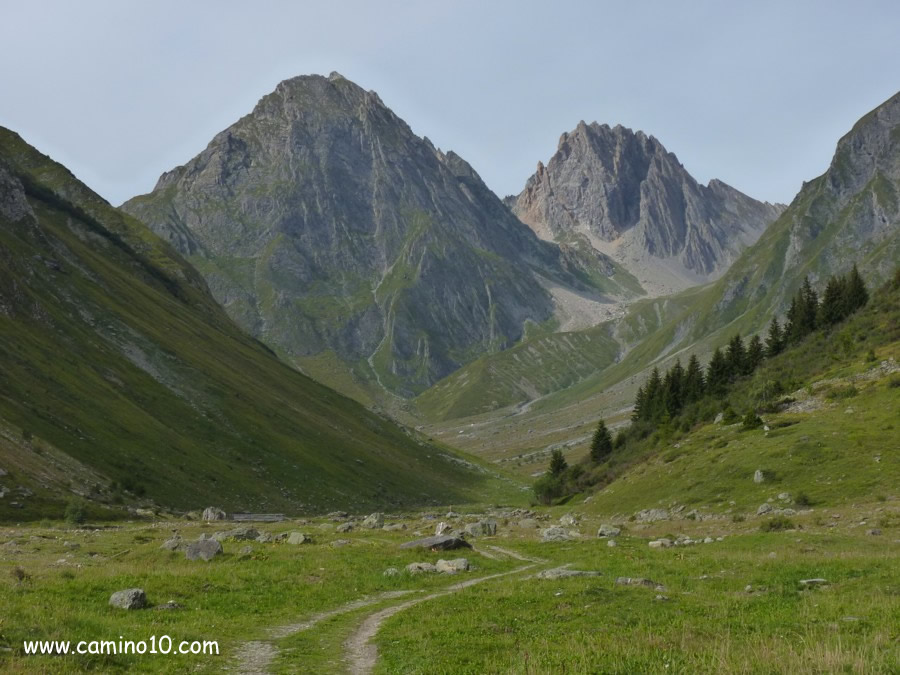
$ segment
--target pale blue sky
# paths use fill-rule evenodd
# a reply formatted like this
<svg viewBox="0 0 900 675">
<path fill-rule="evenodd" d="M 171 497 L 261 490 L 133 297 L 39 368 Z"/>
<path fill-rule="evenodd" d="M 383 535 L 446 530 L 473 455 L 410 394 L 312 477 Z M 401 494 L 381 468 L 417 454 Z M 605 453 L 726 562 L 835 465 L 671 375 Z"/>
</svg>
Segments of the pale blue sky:
<svg viewBox="0 0 900 675">
<path fill-rule="evenodd" d="M 863 114 L 900 90 L 900 2 L 760 2 L 579 2 L 397 1 L 249 2 L 162 0 L 141 3 L 106 0 L 0 2 L 0 121 L 61 162 L 114 204 L 151 189 L 160 173 L 193 157 L 218 132 L 245 114 L 282 79 L 301 74 L 339 72 L 380 97 L 419 134 L 467 159 L 500 196 L 519 191 L 537 163 L 553 155 L 559 135 L 582 120 L 629 126 L 655 135 L 699 181 L 717 177 L 760 199 L 789 202 L 803 182 L 825 171 L 837 140 Z"/>
</svg>

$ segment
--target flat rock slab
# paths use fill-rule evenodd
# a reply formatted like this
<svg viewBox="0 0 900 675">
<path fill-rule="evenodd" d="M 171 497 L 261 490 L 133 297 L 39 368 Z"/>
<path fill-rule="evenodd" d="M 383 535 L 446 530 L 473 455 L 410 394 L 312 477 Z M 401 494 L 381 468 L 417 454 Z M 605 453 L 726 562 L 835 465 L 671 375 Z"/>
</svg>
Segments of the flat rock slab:
<svg viewBox="0 0 900 675">
<path fill-rule="evenodd" d="M 436 536 L 415 540 L 401 544 L 399 548 L 403 549 L 424 548 L 436 551 L 452 550 L 460 548 L 472 548 L 471 544 L 460 538 L 452 536 L 445 536 Z"/>
<path fill-rule="evenodd" d="M 545 570 L 536 575 L 536 578 L 540 579 L 551 580 L 573 577 L 592 577 L 601 576 L 603 572 L 597 571 L 571 570 L 564 567 Z"/>
</svg>

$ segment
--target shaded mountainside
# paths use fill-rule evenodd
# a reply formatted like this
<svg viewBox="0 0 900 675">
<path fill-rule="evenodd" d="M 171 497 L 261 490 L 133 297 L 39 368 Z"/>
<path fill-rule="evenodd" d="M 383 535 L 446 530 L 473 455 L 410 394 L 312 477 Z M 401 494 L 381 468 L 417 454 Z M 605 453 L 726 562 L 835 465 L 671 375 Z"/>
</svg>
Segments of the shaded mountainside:
<svg viewBox="0 0 900 675">
<path fill-rule="evenodd" d="M 569 363 L 596 363 L 598 356 L 609 353 L 606 363 L 567 388 L 552 387 L 552 378 L 524 376 L 514 387 L 506 387 L 503 406 L 536 398 L 525 394 L 529 387 L 543 398 L 536 407 L 545 412 L 586 400 L 658 363 L 662 365 L 692 350 L 701 356 L 724 344 L 735 331 L 747 336 L 762 330 L 774 314 L 782 317 L 806 275 L 821 293 L 828 275 L 845 275 L 855 261 L 870 287 L 879 284 L 892 273 L 900 254 L 900 93 L 865 116 L 838 143 L 834 159 L 825 174 L 805 184 L 791 204 L 717 281 L 667 297 L 636 300 L 624 316 L 605 327 L 619 349 L 612 353 L 600 343 L 568 339 L 582 348 L 569 356 Z M 493 408 L 485 405 L 481 391 L 467 386 L 474 364 L 455 373 L 422 396 L 422 410 L 434 419 L 477 414 Z M 527 349 L 529 342 L 522 344 L 518 366 L 522 373 L 537 372 L 543 367 L 540 352 Z M 491 370 L 492 355 L 478 363 L 479 370 Z"/>
<path fill-rule="evenodd" d="M 757 201 L 716 179 L 707 186 L 700 185 L 656 138 L 623 127 L 580 123 L 573 132 L 562 134 L 557 151 L 545 166 L 541 162 L 521 193 L 511 201 L 513 211 L 544 239 L 563 242 L 583 238 L 621 263 L 657 296 L 719 277 L 746 247 L 754 242 L 785 207 Z"/>
<path fill-rule="evenodd" d="M 111 207 L 59 165 L 32 148 L 10 130 L 0 130 L 0 519 L 61 516 L 60 502 L 76 493 L 107 502 L 145 498 L 164 506 L 188 509 L 215 503 L 228 509 L 281 510 L 292 513 L 380 505 L 465 501 L 489 478 L 485 473 L 293 370 L 257 341 L 240 331 L 215 302 L 199 274 L 173 249 L 136 220 Z"/>
<path fill-rule="evenodd" d="M 305 359 L 333 354 L 357 382 L 376 383 L 396 394 L 411 396 L 478 356 L 510 346 L 523 336 L 527 323 L 542 324 L 555 317 L 554 288 L 559 287 L 603 303 L 642 292 L 635 280 L 605 255 L 578 244 L 559 246 L 541 241 L 509 212 L 467 163 L 452 152 L 444 153 L 416 134 L 376 96 L 333 72 L 330 77 L 308 76 L 284 81 L 246 116 L 214 138 L 206 150 L 186 164 L 163 175 L 152 193 L 129 200 L 122 206 L 178 248 L 198 268 L 227 312 L 242 326 L 302 367 Z"/>
</svg>

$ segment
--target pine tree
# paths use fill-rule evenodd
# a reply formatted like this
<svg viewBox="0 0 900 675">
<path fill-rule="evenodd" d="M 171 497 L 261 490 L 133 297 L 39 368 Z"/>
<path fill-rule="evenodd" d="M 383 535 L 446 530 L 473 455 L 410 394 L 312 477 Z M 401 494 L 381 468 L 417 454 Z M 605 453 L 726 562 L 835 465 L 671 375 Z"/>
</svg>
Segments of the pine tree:
<svg viewBox="0 0 900 675">
<path fill-rule="evenodd" d="M 817 319 L 819 307 L 818 297 L 815 291 L 812 287 L 808 277 L 805 277 L 801 290 L 802 296 L 802 307 L 801 312 L 803 332 L 804 337 L 814 331 L 817 327 Z"/>
<path fill-rule="evenodd" d="M 778 321 L 774 316 L 770 324 L 765 346 L 766 356 L 771 358 L 779 354 L 783 350 L 784 344 L 784 335 Z"/>
<path fill-rule="evenodd" d="M 645 390 L 645 403 L 646 413 L 643 419 L 650 421 L 656 421 L 662 416 L 663 406 L 663 389 L 661 377 L 657 368 L 653 368 Z"/>
<path fill-rule="evenodd" d="M 765 355 L 762 341 L 758 335 L 754 335 L 751 339 L 748 346 L 744 371 L 746 375 L 752 374 L 761 363 Z"/>
<path fill-rule="evenodd" d="M 726 359 L 729 375 L 732 379 L 744 374 L 746 366 L 746 350 L 740 334 L 735 334 L 729 342 L 726 352 Z"/>
<path fill-rule="evenodd" d="M 846 316 L 865 306 L 868 302 L 869 296 L 865 283 L 859 273 L 855 263 L 847 277 L 845 285 L 845 310 Z"/>
<path fill-rule="evenodd" d="M 683 397 L 685 405 L 695 402 L 701 399 L 705 392 L 705 381 L 703 372 L 699 360 L 696 355 L 692 355 L 689 361 L 685 374 L 683 392 Z"/>
<path fill-rule="evenodd" d="M 664 409 L 670 418 L 677 416 L 681 412 L 683 405 L 684 370 L 679 359 L 675 364 L 666 374 L 664 381 Z"/>
<path fill-rule="evenodd" d="M 824 292 L 821 305 L 819 309 L 819 323 L 823 325 L 830 326 L 836 324 L 845 318 L 848 312 L 847 299 L 847 280 L 843 278 L 835 276 L 831 276 L 828 281 Z"/>
<path fill-rule="evenodd" d="M 718 396 L 724 394 L 727 388 L 729 377 L 729 372 L 727 360 L 720 348 L 716 348 L 707 367 L 706 382 L 706 389 L 708 393 L 714 396 Z"/>
<path fill-rule="evenodd" d="M 559 476 L 569 467 L 560 449 L 554 449 L 551 453 L 551 457 L 549 467 L 549 471 L 552 476 Z"/>
<path fill-rule="evenodd" d="M 636 421 L 646 419 L 646 395 L 643 386 L 639 386 L 635 397 L 634 408 L 632 414 L 632 421 Z"/>
<path fill-rule="evenodd" d="M 799 293 L 792 298 L 791 303 L 786 315 L 786 322 L 783 334 L 783 342 L 782 347 L 787 344 L 795 344 L 803 338 L 802 329 L 802 322 L 800 316 L 800 305 L 803 304 L 797 300 L 801 297 Z"/>
<path fill-rule="evenodd" d="M 605 460 L 611 453 L 613 448 L 612 437 L 602 418 L 599 422 L 591 443 L 590 450 L 590 457 L 593 462 L 599 463 Z"/>
</svg>

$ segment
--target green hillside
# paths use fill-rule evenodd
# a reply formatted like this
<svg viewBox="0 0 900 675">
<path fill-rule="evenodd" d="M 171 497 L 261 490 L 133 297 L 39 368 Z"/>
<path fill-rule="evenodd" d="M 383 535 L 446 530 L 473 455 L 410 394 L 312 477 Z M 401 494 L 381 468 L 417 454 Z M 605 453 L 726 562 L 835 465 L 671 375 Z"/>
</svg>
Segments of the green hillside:
<svg viewBox="0 0 900 675">
<path fill-rule="evenodd" d="M 200 276 L 171 248 L 134 219 L 115 210 L 61 167 L 6 129 L 0 131 L 0 468 L 1 520 L 61 515 L 63 501 L 79 495 L 107 504 L 144 502 L 186 510 L 214 504 L 227 509 L 280 510 L 291 513 L 388 505 L 460 502 L 480 494 L 489 478 L 485 472 L 289 368 L 260 343 L 242 333 L 215 303 Z"/>
</svg>

